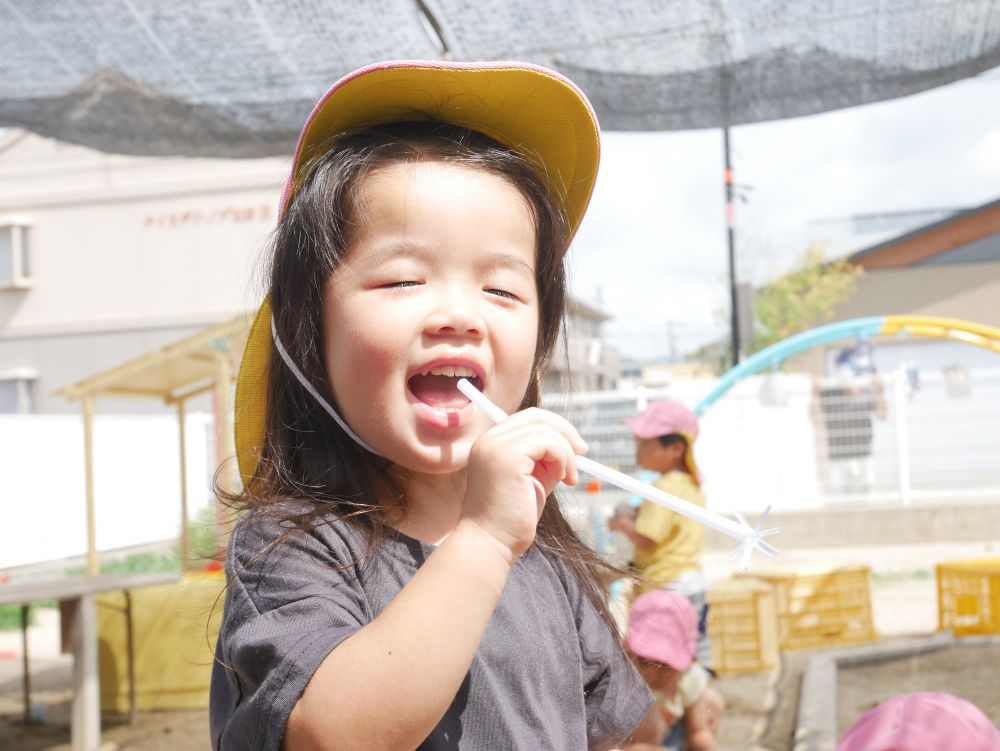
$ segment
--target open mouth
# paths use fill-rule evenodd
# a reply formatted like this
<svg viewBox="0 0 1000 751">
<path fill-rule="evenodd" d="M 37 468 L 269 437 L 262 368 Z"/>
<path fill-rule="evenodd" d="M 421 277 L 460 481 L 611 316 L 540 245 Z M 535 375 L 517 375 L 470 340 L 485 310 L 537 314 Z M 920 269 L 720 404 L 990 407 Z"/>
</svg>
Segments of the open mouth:
<svg viewBox="0 0 1000 751">
<path fill-rule="evenodd" d="M 421 412 L 428 422 L 438 427 L 456 427 L 463 422 L 463 414 L 468 413 L 470 406 L 469 398 L 458 389 L 459 379 L 466 378 L 478 389 L 483 390 L 483 379 L 476 371 L 466 365 L 447 364 L 428 367 L 408 379 L 406 385 L 412 397 L 421 408 Z"/>
<path fill-rule="evenodd" d="M 469 399 L 457 389 L 457 383 L 462 378 L 466 378 L 478 389 L 483 389 L 483 381 L 474 370 L 466 366 L 456 365 L 441 365 L 428 368 L 410 377 L 407 382 L 408 389 L 418 402 L 443 415 L 457 413 L 470 404 Z"/>
</svg>

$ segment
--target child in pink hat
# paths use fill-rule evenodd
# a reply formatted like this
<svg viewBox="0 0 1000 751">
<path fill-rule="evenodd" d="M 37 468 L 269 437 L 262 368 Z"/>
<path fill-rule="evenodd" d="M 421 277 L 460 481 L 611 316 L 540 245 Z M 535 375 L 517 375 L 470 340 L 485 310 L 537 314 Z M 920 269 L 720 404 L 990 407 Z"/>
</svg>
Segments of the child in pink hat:
<svg viewBox="0 0 1000 751">
<path fill-rule="evenodd" d="M 974 705 L 968 701 L 948 693 L 936 692 L 921 692 L 901 695 L 888 700 L 864 713 L 845 734 L 836 751 L 1000 751 L 1000 730 Z"/>
<path fill-rule="evenodd" d="M 709 751 L 714 748 L 718 723 L 724 708 L 723 699 L 710 684 L 708 672 L 694 661 L 698 630 L 697 615 L 689 600 L 679 593 L 661 589 L 645 593 L 635 600 L 631 610 L 625 641 L 626 649 L 656 697 L 656 704 L 633 734 L 634 744 L 622 747 L 628 751 L 644 751 L 648 749 L 683 748 L 699 751 Z"/>
<path fill-rule="evenodd" d="M 710 647 L 706 631 L 707 602 L 706 595 L 707 583 L 700 566 L 704 530 L 699 523 L 645 500 L 634 514 L 616 513 L 608 522 L 609 529 L 623 532 L 635 546 L 635 564 L 642 578 L 636 587 L 640 595 L 633 604 L 629 630 L 634 642 L 627 641 L 645 678 L 659 697 L 667 690 L 675 691 L 675 700 L 660 703 L 660 714 L 672 728 L 667 740 L 673 743 L 682 729 L 688 731 L 687 748 L 712 749 L 714 742 L 714 728 L 723 709 L 721 697 L 710 685 Z M 666 399 L 652 402 L 643 412 L 624 421 L 635 436 L 637 465 L 660 474 L 653 484 L 662 490 L 704 507 L 700 475 L 694 457 L 694 444 L 699 432 L 697 416 L 679 401 Z M 676 649 L 680 633 L 691 640 L 687 659 L 665 659 L 664 648 Z M 661 650 L 658 657 L 631 647 L 644 637 L 657 633 Z M 650 676 L 646 659 L 668 667 Z M 666 631 L 670 617 L 675 626 Z M 684 715 L 685 723 L 675 722 Z"/>
<path fill-rule="evenodd" d="M 680 592 L 691 600 L 699 617 L 699 636 L 696 657 L 703 666 L 710 667 L 710 651 L 705 628 L 707 584 L 700 565 L 704 530 L 700 523 L 645 500 L 634 514 L 618 513 L 609 520 L 608 527 L 624 533 L 635 547 L 635 564 L 641 575 L 640 592 L 656 588 L 666 588 Z M 666 399 L 653 402 L 637 416 L 624 420 L 635 436 L 637 465 L 660 474 L 653 484 L 661 490 L 700 506 L 705 506 L 706 500 L 701 488 L 701 478 L 694 456 L 694 444 L 699 432 L 698 420 L 695 414 L 678 400 Z"/>
</svg>

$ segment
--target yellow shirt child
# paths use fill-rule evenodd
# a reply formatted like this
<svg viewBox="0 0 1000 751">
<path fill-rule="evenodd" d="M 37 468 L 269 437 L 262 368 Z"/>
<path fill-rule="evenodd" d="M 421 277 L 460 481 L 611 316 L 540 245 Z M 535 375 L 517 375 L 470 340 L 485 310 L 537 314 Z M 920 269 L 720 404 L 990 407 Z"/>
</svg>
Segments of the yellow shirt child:
<svg viewBox="0 0 1000 751">
<path fill-rule="evenodd" d="M 704 528 L 700 523 L 650 501 L 644 501 L 640 506 L 634 524 L 634 532 L 656 544 L 652 549 L 636 546 L 635 563 L 647 581 L 643 589 L 662 587 L 678 579 L 684 572 L 701 568 L 699 560 L 702 551 Z M 703 507 L 705 506 L 705 496 L 691 475 L 675 469 L 662 475 L 652 484 L 661 490 Z"/>
</svg>

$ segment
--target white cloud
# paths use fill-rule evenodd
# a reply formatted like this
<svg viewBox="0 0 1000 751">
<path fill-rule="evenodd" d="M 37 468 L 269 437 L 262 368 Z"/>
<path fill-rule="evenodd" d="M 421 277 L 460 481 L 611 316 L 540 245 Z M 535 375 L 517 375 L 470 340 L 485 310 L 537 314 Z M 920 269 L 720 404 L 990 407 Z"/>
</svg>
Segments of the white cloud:
<svg viewBox="0 0 1000 751">
<path fill-rule="evenodd" d="M 740 269 L 756 282 L 787 265 L 810 241 L 808 221 L 856 214 L 929 208 L 975 206 L 1000 197 L 1000 79 L 994 77 L 963 82 L 898 100 L 805 118 L 737 127 L 731 131 L 736 183 L 751 186 L 748 203 L 738 203 L 736 245 Z M 606 328 L 610 340 L 628 356 L 661 357 L 667 352 L 667 320 L 673 320 L 675 342 L 688 351 L 725 331 L 712 312 L 727 305 L 727 258 L 723 200 L 721 131 L 664 133 L 604 133 L 602 169 L 591 207 L 569 258 L 572 290 L 593 300 L 600 288 L 607 311 L 615 318 Z"/>
<path fill-rule="evenodd" d="M 967 161 L 966 168 L 979 174 L 982 179 L 992 180 L 1000 186 L 1000 125 L 983 134 L 979 139 L 970 149 Z"/>
</svg>

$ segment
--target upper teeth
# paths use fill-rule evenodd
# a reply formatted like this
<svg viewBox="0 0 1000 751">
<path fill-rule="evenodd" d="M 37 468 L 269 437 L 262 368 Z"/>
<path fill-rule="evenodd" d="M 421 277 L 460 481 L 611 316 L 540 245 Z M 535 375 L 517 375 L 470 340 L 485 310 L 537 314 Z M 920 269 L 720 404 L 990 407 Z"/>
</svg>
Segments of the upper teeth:
<svg viewBox="0 0 1000 751">
<path fill-rule="evenodd" d="M 422 372 L 421 375 L 435 375 L 451 377 L 464 377 L 471 378 L 476 377 L 475 371 L 462 366 L 456 366 L 444 365 L 431 368 Z"/>
</svg>

